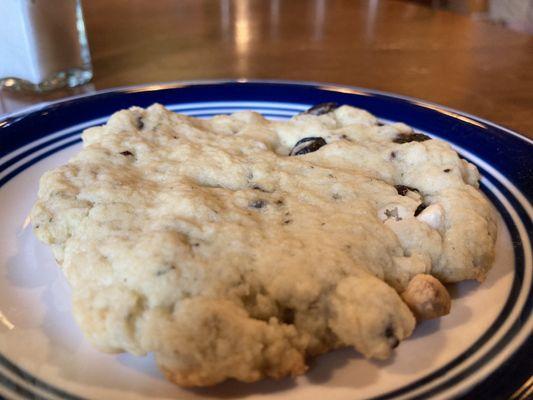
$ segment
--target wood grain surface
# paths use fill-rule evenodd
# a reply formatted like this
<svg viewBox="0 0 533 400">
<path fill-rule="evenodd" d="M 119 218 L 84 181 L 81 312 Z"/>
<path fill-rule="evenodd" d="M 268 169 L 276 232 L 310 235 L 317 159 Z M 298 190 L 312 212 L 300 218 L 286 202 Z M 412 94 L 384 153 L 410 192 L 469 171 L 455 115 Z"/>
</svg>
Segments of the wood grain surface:
<svg viewBox="0 0 533 400">
<path fill-rule="evenodd" d="M 320 0 L 156 0 L 85 0 L 83 5 L 94 70 L 94 81 L 85 87 L 60 91 L 44 95 L 24 95 L 2 91 L 0 98 L 0 111 L 9 112 L 26 105 L 77 93 L 120 86 L 169 81 L 224 78 L 257 78 L 333 82 L 387 91 L 431 101 L 474 114 L 533 137 L 533 36 L 514 32 L 497 25 L 444 11 L 437 11 L 413 3 L 396 1 Z"/>
</svg>

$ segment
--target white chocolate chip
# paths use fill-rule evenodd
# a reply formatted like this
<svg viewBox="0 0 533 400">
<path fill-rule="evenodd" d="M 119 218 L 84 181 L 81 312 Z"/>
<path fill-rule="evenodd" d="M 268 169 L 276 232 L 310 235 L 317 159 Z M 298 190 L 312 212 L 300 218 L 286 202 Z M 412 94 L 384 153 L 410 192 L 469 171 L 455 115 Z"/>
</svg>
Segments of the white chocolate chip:
<svg viewBox="0 0 533 400">
<path fill-rule="evenodd" d="M 393 203 L 385 206 L 378 210 L 378 216 L 380 220 L 384 221 L 392 219 L 392 220 L 399 221 L 408 218 L 412 216 L 412 212 L 403 206 L 398 204 Z"/>
<path fill-rule="evenodd" d="M 439 204 L 432 204 L 422 211 L 416 218 L 420 221 L 425 223 L 434 229 L 439 229 L 443 225 L 444 219 L 444 211 L 443 207 Z"/>
</svg>

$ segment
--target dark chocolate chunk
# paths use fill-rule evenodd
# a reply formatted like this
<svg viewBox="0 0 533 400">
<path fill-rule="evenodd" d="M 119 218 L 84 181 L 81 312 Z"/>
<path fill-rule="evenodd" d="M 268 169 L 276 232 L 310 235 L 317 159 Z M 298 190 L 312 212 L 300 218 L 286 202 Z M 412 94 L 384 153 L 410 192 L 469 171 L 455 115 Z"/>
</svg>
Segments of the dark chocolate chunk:
<svg viewBox="0 0 533 400">
<path fill-rule="evenodd" d="M 275 203 L 276 205 L 280 206 L 284 205 L 284 201 L 282 199 L 278 199 Z"/>
<path fill-rule="evenodd" d="M 161 270 L 156 271 L 156 276 L 161 276 L 166 274 L 171 271 L 175 269 L 175 267 L 176 266 L 172 265 L 165 268 L 159 269 Z"/>
<path fill-rule="evenodd" d="M 287 224 L 286 225 L 291 223 L 293 221 L 290 219 L 286 219 L 288 220 L 284 220 L 283 223 L 283 224 Z"/>
<path fill-rule="evenodd" d="M 281 311 L 281 315 L 280 318 L 282 323 L 287 324 L 293 324 L 294 322 L 295 317 L 295 313 L 294 309 L 290 308 L 285 308 Z"/>
<path fill-rule="evenodd" d="M 394 348 L 398 346 L 399 344 L 399 339 L 395 336 L 394 331 L 392 326 L 388 326 L 385 331 L 385 336 L 390 345 L 391 348 Z"/>
<path fill-rule="evenodd" d="M 249 207 L 259 209 L 265 207 L 267 203 L 266 201 L 261 199 L 256 199 L 258 200 L 254 200 L 249 203 Z"/>
<path fill-rule="evenodd" d="M 395 187 L 399 195 L 404 196 L 406 195 L 408 191 L 419 192 L 418 189 L 403 185 L 395 185 Z"/>
<path fill-rule="evenodd" d="M 452 170 L 449 168 L 447 168 L 443 170 L 443 172 L 448 173 Z"/>
<path fill-rule="evenodd" d="M 258 185 L 253 185 L 252 188 L 253 190 L 257 190 L 261 192 L 267 193 L 271 193 L 269 191 L 265 189 Z"/>
<path fill-rule="evenodd" d="M 143 116 L 138 116 L 136 122 L 137 129 L 139 129 L 140 130 L 144 128 L 144 123 L 142 117 Z"/>
<path fill-rule="evenodd" d="M 324 102 L 326 103 L 321 103 L 314 106 L 305 111 L 305 114 L 309 114 L 318 116 L 329 113 L 330 112 L 338 108 L 339 106 L 337 103 L 333 102 Z"/>
<path fill-rule="evenodd" d="M 319 137 L 308 137 L 302 139 L 295 144 L 289 155 L 294 156 L 301 155 L 316 151 L 328 143 L 323 138 Z"/>
<path fill-rule="evenodd" d="M 133 153 L 129 151 L 124 151 L 119 153 L 122 155 L 125 156 L 133 156 Z"/>
<path fill-rule="evenodd" d="M 430 137 L 424 134 L 418 133 L 411 133 L 407 134 L 405 133 L 401 133 L 394 138 L 392 142 L 400 144 L 416 141 L 414 142 L 421 142 L 432 139 Z"/>
<path fill-rule="evenodd" d="M 415 217 L 419 215 L 426 207 L 427 209 L 427 205 L 423 203 L 421 203 L 417 208 L 414 213 L 414 215 Z"/>
</svg>

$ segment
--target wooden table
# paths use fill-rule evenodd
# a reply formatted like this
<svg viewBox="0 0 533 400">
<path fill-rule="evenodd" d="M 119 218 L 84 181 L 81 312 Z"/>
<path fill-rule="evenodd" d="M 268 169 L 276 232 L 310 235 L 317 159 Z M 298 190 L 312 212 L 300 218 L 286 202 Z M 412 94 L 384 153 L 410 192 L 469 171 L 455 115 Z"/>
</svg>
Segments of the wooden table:
<svg viewBox="0 0 533 400">
<path fill-rule="evenodd" d="M 533 37 L 508 30 L 497 25 L 442 11 L 435 11 L 409 2 L 389 1 L 321 0 L 179 0 L 85 0 L 83 4 L 94 69 L 93 83 L 74 90 L 65 90 L 45 95 L 23 95 L 1 92 L 0 113 L 9 112 L 29 104 L 83 92 L 119 86 L 168 81 L 222 78 L 266 78 L 332 82 L 382 90 L 420 98 L 465 111 L 493 121 L 533 138 Z"/>
<path fill-rule="evenodd" d="M 86 92 L 113 87 L 165 81 L 229 78 L 289 79 L 295 80 L 331 82 L 388 91 L 427 100 L 468 112 L 501 124 L 533 138 L 533 37 L 508 30 L 493 24 L 446 12 L 433 10 L 414 4 L 396 1 L 316 0 L 84 0 L 86 26 L 93 60 L 94 76 L 92 83 L 82 87 L 37 96 L 0 91 L 0 115 L 31 104 Z M 513 359 L 503 376 L 495 378 L 502 385 L 494 398 L 511 390 L 503 384 L 515 381 L 515 389 L 526 377 L 531 364 L 527 353 Z M 476 388 L 475 398 L 491 398 Z"/>
</svg>

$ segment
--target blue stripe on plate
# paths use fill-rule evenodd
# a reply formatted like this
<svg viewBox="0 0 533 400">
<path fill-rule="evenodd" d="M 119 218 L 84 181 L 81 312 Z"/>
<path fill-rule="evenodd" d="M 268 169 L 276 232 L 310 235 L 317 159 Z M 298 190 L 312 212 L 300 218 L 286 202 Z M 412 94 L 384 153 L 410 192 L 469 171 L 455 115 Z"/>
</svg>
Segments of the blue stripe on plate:
<svg viewBox="0 0 533 400">
<path fill-rule="evenodd" d="M 20 160 L 30 155 L 39 150 L 47 147 L 52 144 L 56 143 L 67 138 L 74 136 L 80 136 L 82 132 L 80 131 L 77 131 L 69 133 L 53 138 L 48 141 L 40 143 L 37 145 L 7 160 L 7 161 L 0 165 L 0 172 L 6 169 Z"/>
<path fill-rule="evenodd" d="M 59 151 L 64 149 L 77 143 L 81 143 L 81 138 L 78 138 L 63 144 L 48 151 L 23 164 L 12 171 L 1 179 L 0 180 L 0 187 L 2 186 L 15 176 L 37 162 Z"/>
<path fill-rule="evenodd" d="M 66 138 L 81 134 L 83 130 L 76 130 L 73 132 L 69 132 L 40 143 L 9 159 L 0 165 L 0 171 L 29 155 L 35 151 Z M 215 107 L 203 107 L 201 113 L 192 113 L 197 109 L 192 107 L 184 110 L 181 113 L 199 118 L 207 118 L 222 114 L 228 114 L 228 112 Z M 263 116 L 267 118 L 277 118 L 288 119 L 290 115 L 294 115 L 297 111 L 290 111 L 290 114 L 273 112 L 267 113 L 262 113 Z M 239 105 L 239 107 L 235 107 L 235 111 L 239 111 L 250 110 Z M 56 132 L 52 132 L 44 137 L 53 135 Z M 31 144 L 31 142 L 24 144 L 26 145 Z M 93 126 L 97 126 L 100 124 L 95 124 Z M 170 109 L 175 110 L 175 107 Z M 89 126 L 84 129 L 90 128 Z"/>
<path fill-rule="evenodd" d="M 84 400 L 83 398 L 76 396 L 47 383 L 37 378 L 16 365 L 0 353 L 0 364 L 6 369 L 26 383 L 29 387 L 23 387 L 0 373 L 0 383 L 13 391 L 25 396 L 25 398 L 30 399 L 39 398 L 37 399 L 45 398 L 32 392 L 32 387 L 38 388 L 53 395 L 57 396 L 65 400 Z"/>
<path fill-rule="evenodd" d="M 20 385 L 10 379 L 1 373 L 0 374 L 0 385 L 6 389 L 11 393 L 26 399 L 37 400 L 49 400 L 51 399 L 42 396 L 32 391 L 27 388 Z M 0 394 L 0 399 L 4 399 L 1 393 Z M 6 396 L 5 400 L 9 400 Z"/>
</svg>

